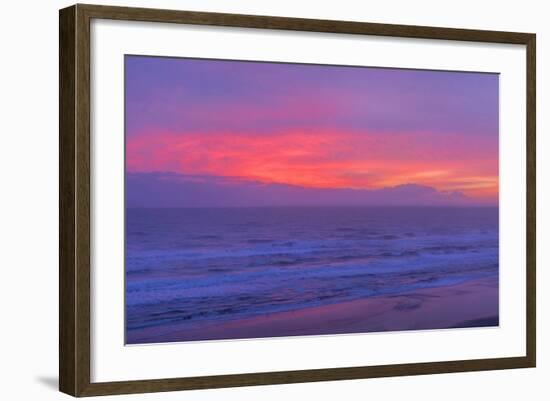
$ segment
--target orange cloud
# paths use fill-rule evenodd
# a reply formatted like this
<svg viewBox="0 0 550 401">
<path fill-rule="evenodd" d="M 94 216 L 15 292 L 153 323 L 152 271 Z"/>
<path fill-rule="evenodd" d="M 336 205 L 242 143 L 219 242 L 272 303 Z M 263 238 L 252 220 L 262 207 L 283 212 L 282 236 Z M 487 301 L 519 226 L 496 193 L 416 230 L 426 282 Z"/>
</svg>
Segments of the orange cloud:
<svg viewBox="0 0 550 401">
<path fill-rule="evenodd" d="M 132 137 L 127 143 L 127 170 L 131 172 L 164 171 L 169 172 L 237 177 L 267 183 L 279 183 L 318 188 L 364 188 L 373 189 L 411 183 L 431 186 L 441 191 L 458 191 L 480 200 L 493 201 L 498 198 L 498 143 L 484 136 L 460 135 L 429 133 L 412 134 L 402 133 L 381 134 L 358 132 L 345 132 L 325 130 L 312 132 L 304 131 L 285 131 L 274 134 L 220 133 L 183 133 L 161 132 Z"/>
</svg>

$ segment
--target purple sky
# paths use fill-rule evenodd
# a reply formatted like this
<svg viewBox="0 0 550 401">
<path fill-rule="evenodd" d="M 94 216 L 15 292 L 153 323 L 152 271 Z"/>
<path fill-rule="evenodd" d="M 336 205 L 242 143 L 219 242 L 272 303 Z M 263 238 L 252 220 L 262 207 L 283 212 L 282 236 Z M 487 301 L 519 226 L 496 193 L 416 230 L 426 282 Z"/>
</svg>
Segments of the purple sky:
<svg viewBox="0 0 550 401">
<path fill-rule="evenodd" d="M 132 56 L 126 56 L 126 124 L 128 205 L 156 204 L 144 201 L 148 188 L 162 177 L 162 191 L 156 194 L 158 206 L 169 203 L 175 189 L 167 190 L 167 186 L 183 188 L 182 183 L 202 177 L 203 184 L 211 187 L 209 194 L 227 195 L 227 186 L 247 185 L 247 192 L 264 191 L 266 184 L 277 187 L 292 186 L 314 189 L 363 190 L 367 193 L 408 184 L 435 189 L 434 204 L 460 193 L 467 203 L 495 204 L 498 197 L 498 75 L 494 74 L 349 67 Z M 274 195 L 283 204 L 288 191 L 281 191 Z M 178 206 L 188 205 L 183 194 Z M 260 195 L 250 195 L 243 205 Z M 409 203 L 416 203 L 412 193 Z M 197 195 L 189 192 L 189 200 Z"/>
</svg>

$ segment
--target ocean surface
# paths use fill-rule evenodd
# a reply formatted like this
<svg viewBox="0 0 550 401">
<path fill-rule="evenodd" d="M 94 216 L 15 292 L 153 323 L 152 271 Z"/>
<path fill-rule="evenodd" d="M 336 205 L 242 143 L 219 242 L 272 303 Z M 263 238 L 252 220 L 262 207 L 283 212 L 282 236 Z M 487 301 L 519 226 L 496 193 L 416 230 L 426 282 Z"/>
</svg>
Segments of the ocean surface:
<svg viewBox="0 0 550 401">
<path fill-rule="evenodd" d="M 498 277 L 498 207 L 280 207 L 276 208 L 144 209 L 126 209 L 126 325 L 127 343 L 149 342 L 138 333 L 155 328 L 169 330 L 173 325 L 181 332 L 205 322 L 221 322 L 389 294 L 401 294 L 424 288 L 446 286 L 486 277 Z"/>
</svg>

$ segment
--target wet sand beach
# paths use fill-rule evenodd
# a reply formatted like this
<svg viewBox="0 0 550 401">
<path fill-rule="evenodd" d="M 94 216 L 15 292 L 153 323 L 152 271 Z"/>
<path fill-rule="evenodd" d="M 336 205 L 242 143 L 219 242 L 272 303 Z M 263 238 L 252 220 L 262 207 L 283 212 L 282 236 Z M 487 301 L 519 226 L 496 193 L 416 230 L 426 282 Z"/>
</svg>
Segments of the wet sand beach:
<svg viewBox="0 0 550 401">
<path fill-rule="evenodd" d="M 272 337 L 374 332 L 471 327 L 498 326 L 498 280 L 494 278 L 485 278 L 456 285 L 423 289 L 404 294 L 376 296 L 364 299 L 262 315 L 218 323 L 207 322 L 190 327 L 187 325 L 179 330 L 177 326 L 166 328 L 149 328 L 131 334 L 130 342 L 141 342 L 141 338 L 147 338 L 148 342 L 168 342 L 186 340 L 205 340 Z"/>
</svg>

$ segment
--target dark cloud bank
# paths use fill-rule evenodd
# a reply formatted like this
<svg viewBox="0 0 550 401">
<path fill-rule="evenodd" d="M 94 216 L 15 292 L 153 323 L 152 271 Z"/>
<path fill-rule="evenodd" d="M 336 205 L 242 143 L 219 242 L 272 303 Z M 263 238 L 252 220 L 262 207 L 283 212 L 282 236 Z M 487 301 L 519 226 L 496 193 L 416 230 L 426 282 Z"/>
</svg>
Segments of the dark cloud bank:
<svg viewBox="0 0 550 401">
<path fill-rule="evenodd" d="M 358 189 L 326 189 L 310 188 L 281 184 L 269 184 L 233 178 L 210 176 L 194 176 L 171 173 L 126 173 L 126 207 L 251 207 L 274 206 L 474 206 L 480 204 L 459 192 L 441 192 L 431 187 L 413 184 L 408 184 L 374 190 Z"/>
</svg>

